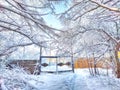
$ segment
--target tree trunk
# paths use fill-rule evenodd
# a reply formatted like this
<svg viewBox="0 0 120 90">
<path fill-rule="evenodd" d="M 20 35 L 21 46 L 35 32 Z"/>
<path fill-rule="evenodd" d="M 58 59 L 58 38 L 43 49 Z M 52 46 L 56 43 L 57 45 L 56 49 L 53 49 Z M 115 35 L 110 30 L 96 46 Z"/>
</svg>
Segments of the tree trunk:
<svg viewBox="0 0 120 90">
<path fill-rule="evenodd" d="M 117 47 L 115 49 L 115 53 L 116 65 L 116 74 L 117 78 L 120 78 L 120 63 L 118 55 L 118 51 L 120 51 L 119 48 L 120 50 L 120 44 L 118 44 L 114 47 Z"/>
</svg>

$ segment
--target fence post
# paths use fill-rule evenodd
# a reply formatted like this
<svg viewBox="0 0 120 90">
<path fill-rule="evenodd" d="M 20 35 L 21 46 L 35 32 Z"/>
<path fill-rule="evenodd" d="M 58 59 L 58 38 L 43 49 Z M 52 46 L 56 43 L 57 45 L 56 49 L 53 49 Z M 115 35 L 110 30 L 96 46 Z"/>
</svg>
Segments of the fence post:
<svg viewBox="0 0 120 90">
<path fill-rule="evenodd" d="M 42 46 L 40 47 L 40 51 L 39 62 L 39 74 L 41 74 L 41 66 L 42 62 L 41 64 L 42 60 L 41 58 L 42 54 Z"/>
<path fill-rule="evenodd" d="M 71 57 L 72 66 L 72 70 L 74 74 L 74 65 L 73 54 Z"/>
</svg>

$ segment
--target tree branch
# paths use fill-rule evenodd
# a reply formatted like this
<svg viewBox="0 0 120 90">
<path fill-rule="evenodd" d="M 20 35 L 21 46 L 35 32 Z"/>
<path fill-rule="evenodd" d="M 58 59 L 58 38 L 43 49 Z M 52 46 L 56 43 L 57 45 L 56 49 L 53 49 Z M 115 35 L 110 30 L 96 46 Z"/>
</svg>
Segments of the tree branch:
<svg viewBox="0 0 120 90">
<path fill-rule="evenodd" d="M 120 9 L 119 8 L 111 7 L 108 6 L 104 4 L 100 3 L 95 0 L 88 0 L 91 1 L 93 3 L 94 3 L 103 8 L 107 9 L 111 11 L 118 12 L 120 13 Z"/>
</svg>

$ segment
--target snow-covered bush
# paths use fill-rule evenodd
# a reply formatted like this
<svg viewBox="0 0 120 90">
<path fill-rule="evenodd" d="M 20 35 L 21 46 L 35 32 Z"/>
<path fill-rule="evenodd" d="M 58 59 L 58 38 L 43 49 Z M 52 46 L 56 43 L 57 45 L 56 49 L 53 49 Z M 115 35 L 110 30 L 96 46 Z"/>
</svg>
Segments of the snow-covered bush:
<svg viewBox="0 0 120 90">
<path fill-rule="evenodd" d="M 37 84 L 42 84 L 44 82 L 39 81 L 34 78 L 30 78 L 32 77 L 25 71 L 21 68 L 19 67 L 18 67 L 11 69 L 12 70 L 5 68 L 1 68 L 0 71 L 0 82 L 2 90 L 38 90 L 38 87 L 36 86 L 40 86 Z M 35 82 L 36 84 L 34 84 Z"/>
</svg>

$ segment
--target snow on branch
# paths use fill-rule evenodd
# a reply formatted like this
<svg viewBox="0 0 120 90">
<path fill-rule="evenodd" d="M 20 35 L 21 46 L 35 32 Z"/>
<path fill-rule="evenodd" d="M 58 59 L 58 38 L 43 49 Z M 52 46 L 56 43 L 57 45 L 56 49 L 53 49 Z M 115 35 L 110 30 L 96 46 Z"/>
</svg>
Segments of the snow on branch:
<svg viewBox="0 0 120 90">
<path fill-rule="evenodd" d="M 101 7 L 102 7 L 111 11 L 118 12 L 120 13 L 120 9 L 119 8 L 111 7 L 108 6 L 104 4 L 100 3 L 95 0 L 89 0 L 92 2 L 96 4 Z"/>
</svg>

